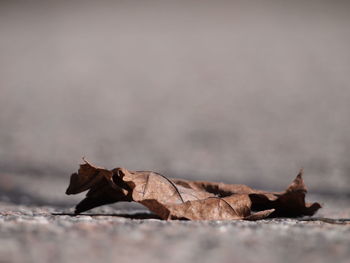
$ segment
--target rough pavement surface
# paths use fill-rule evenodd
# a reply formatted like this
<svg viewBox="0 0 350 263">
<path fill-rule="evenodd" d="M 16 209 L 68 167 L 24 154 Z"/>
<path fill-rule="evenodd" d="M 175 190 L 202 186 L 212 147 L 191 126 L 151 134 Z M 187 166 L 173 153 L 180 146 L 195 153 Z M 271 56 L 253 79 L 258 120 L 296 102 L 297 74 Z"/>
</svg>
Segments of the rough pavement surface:
<svg viewBox="0 0 350 263">
<path fill-rule="evenodd" d="M 72 208 L 62 208 L 46 206 L 16 205 L 6 202 L 0 202 L 0 262 L 33 262 L 37 263 L 46 262 L 166 262 L 301 262 L 350 262 L 350 217 L 349 200 L 342 198 L 333 198 L 322 196 L 311 196 L 313 200 L 319 200 L 324 204 L 324 208 L 313 218 L 282 219 L 272 219 L 253 222 L 247 221 L 165 221 L 157 219 L 146 211 L 138 208 L 129 210 L 108 206 L 96 209 L 83 215 L 75 216 L 70 215 Z"/>
</svg>

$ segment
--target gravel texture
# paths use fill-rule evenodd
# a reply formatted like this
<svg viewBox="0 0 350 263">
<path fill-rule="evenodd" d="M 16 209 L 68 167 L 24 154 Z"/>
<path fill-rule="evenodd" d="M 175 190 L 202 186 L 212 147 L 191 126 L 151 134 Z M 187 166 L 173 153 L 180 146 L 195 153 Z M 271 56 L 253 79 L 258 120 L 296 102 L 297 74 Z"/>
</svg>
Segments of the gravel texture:
<svg viewBox="0 0 350 263">
<path fill-rule="evenodd" d="M 69 179 L 65 180 L 54 177 L 49 177 L 9 174 L 1 174 L 0 195 L 0 263 L 93 262 L 202 262 L 251 262 L 350 262 L 350 199 L 348 195 L 320 195 L 311 194 L 307 196 L 307 201 L 321 203 L 323 207 L 313 218 L 282 219 L 264 220 L 254 222 L 246 221 L 167 221 L 159 220 L 138 204 L 123 203 L 100 207 L 78 216 L 72 216 L 74 205 L 82 199 L 82 195 L 70 196 L 63 195 Z"/>
<path fill-rule="evenodd" d="M 350 262 L 350 210 L 348 206 L 349 200 L 339 199 L 332 199 L 328 197 L 315 196 L 316 199 L 326 201 L 327 205 L 314 218 L 280 219 L 272 219 L 253 222 L 249 221 L 163 221 L 150 214 L 145 210 L 107 206 L 93 210 L 89 213 L 72 217 L 71 208 L 59 208 L 51 206 L 36 206 L 12 204 L 7 202 L 0 202 L 0 263 L 17 262 L 50 263 L 61 262 L 202 262 L 345 262 Z"/>
</svg>

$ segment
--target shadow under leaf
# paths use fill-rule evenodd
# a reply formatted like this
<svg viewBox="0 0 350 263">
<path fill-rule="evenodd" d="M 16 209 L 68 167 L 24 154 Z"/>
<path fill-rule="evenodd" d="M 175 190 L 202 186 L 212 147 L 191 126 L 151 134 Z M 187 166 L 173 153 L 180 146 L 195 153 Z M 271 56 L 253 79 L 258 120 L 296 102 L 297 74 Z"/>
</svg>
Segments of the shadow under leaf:
<svg viewBox="0 0 350 263">
<path fill-rule="evenodd" d="M 79 216 L 104 217 L 122 217 L 132 219 L 140 219 L 138 220 L 147 219 L 161 219 L 160 217 L 154 214 L 143 212 L 139 212 L 137 213 L 111 213 L 107 214 L 101 213 L 83 213 L 79 214 L 71 213 L 51 213 L 52 215 L 59 216 L 70 216 L 74 217 Z"/>
</svg>

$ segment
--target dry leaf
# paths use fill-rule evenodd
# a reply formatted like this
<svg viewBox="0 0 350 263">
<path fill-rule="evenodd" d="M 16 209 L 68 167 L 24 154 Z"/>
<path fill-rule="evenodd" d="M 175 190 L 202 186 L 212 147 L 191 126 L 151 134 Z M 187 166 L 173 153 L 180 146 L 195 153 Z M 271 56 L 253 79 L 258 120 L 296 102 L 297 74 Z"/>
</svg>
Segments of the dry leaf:
<svg viewBox="0 0 350 263">
<path fill-rule="evenodd" d="M 283 192 L 269 192 L 253 189 L 248 186 L 210 182 L 191 181 L 178 179 L 170 179 L 160 174 L 149 171 L 130 171 L 124 168 L 117 168 L 110 170 L 93 166 L 84 159 L 85 163 L 81 165 L 79 171 L 71 176 L 70 184 L 66 192 L 68 194 L 76 194 L 88 190 L 86 198 L 77 205 L 75 212 L 80 213 L 101 205 L 122 201 L 134 201 L 142 204 L 163 219 L 213 220 L 232 220 L 237 219 L 256 220 L 268 217 L 294 217 L 306 215 L 313 215 L 321 206 L 317 203 L 309 204 L 305 203 L 306 188 L 302 178 L 303 172 L 302 170 L 290 186 Z"/>
<path fill-rule="evenodd" d="M 66 191 L 66 195 L 76 194 L 80 193 L 84 191 L 89 190 L 85 198 L 76 206 L 75 213 L 80 213 L 102 205 L 114 203 L 120 201 L 132 201 L 129 195 L 129 191 L 126 190 L 114 183 L 113 176 L 113 172 L 102 168 L 92 166 L 91 164 L 84 160 L 86 162 L 80 165 L 78 172 L 71 175 L 69 187 Z M 122 182 L 120 185 L 123 186 Z"/>
</svg>

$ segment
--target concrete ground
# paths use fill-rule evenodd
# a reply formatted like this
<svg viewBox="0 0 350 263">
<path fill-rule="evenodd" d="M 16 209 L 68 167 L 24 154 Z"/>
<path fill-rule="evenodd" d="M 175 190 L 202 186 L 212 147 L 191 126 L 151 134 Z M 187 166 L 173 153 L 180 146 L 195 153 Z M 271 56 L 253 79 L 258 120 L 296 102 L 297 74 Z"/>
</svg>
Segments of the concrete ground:
<svg viewBox="0 0 350 263">
<path fill-rule="evenodd" d="M 341 0 L 327 1 L 203 1 L 148 1 L 144 4 L 134 1 L 31 1 L 27 3 L 15 1 L 0 1 L 0 172 L 60 176 L 67 176 L 76 169 L 83 155 L 97 165 L 109 168 L 120 166 L 137 170 L 151 170 L 186 178 L 216 180 L 270 187 L 283 187 L 294 177 L 300 168 L 305 168 L 306 180 L 310 188 L 324 192 L 349 193 L 350 169 L 348 158 L 350 151 L 349 101 L 350 97 L 350 2 Z"/>
<path fill-rule="evenodd" d="M 320 201 L 324 207 L 313 217 L 290 219 L 285 218 L 256 221 L 162 221 L 138 205 L 122 204 L 100 207 L 78 216 L 72 216 L 73 204 L 78 198 L 65 203 L 39 206 L 34 204 L 27 198 L 22 199 L 22 204 L 17 200 L 2 197 L 0 215 L 0 263 L 83 262 L 226 262 L 270 262 L 350 262 L 350 211 L 348 198 L 317 195 L 310 195 L 308 201 Z"/>
<path fill-rule="evenodd" d="M 109 262 L 202 262 L 228 262 L 260 263 L 289 262 L 349 262 L 350 254 L 350 197 L 346 195 L 316 194 L 312 192 L 306 196 L 308 202 L 320 202 L 323 207 L 314 217 L 290 219 L 283 218 L 262 220 L 254 222 L 248 221 L 163 221 L 152 215 L 140 204 L 122 203 L 97 208 L 78 216 L 71 215 L 75 206 L 85 193 L 68 197 L 64 193 L 70 178 L 34 176 L 17 174 L 1 174 L 0 193 L 0 263 L 30 263 Z"/>
</svg>

